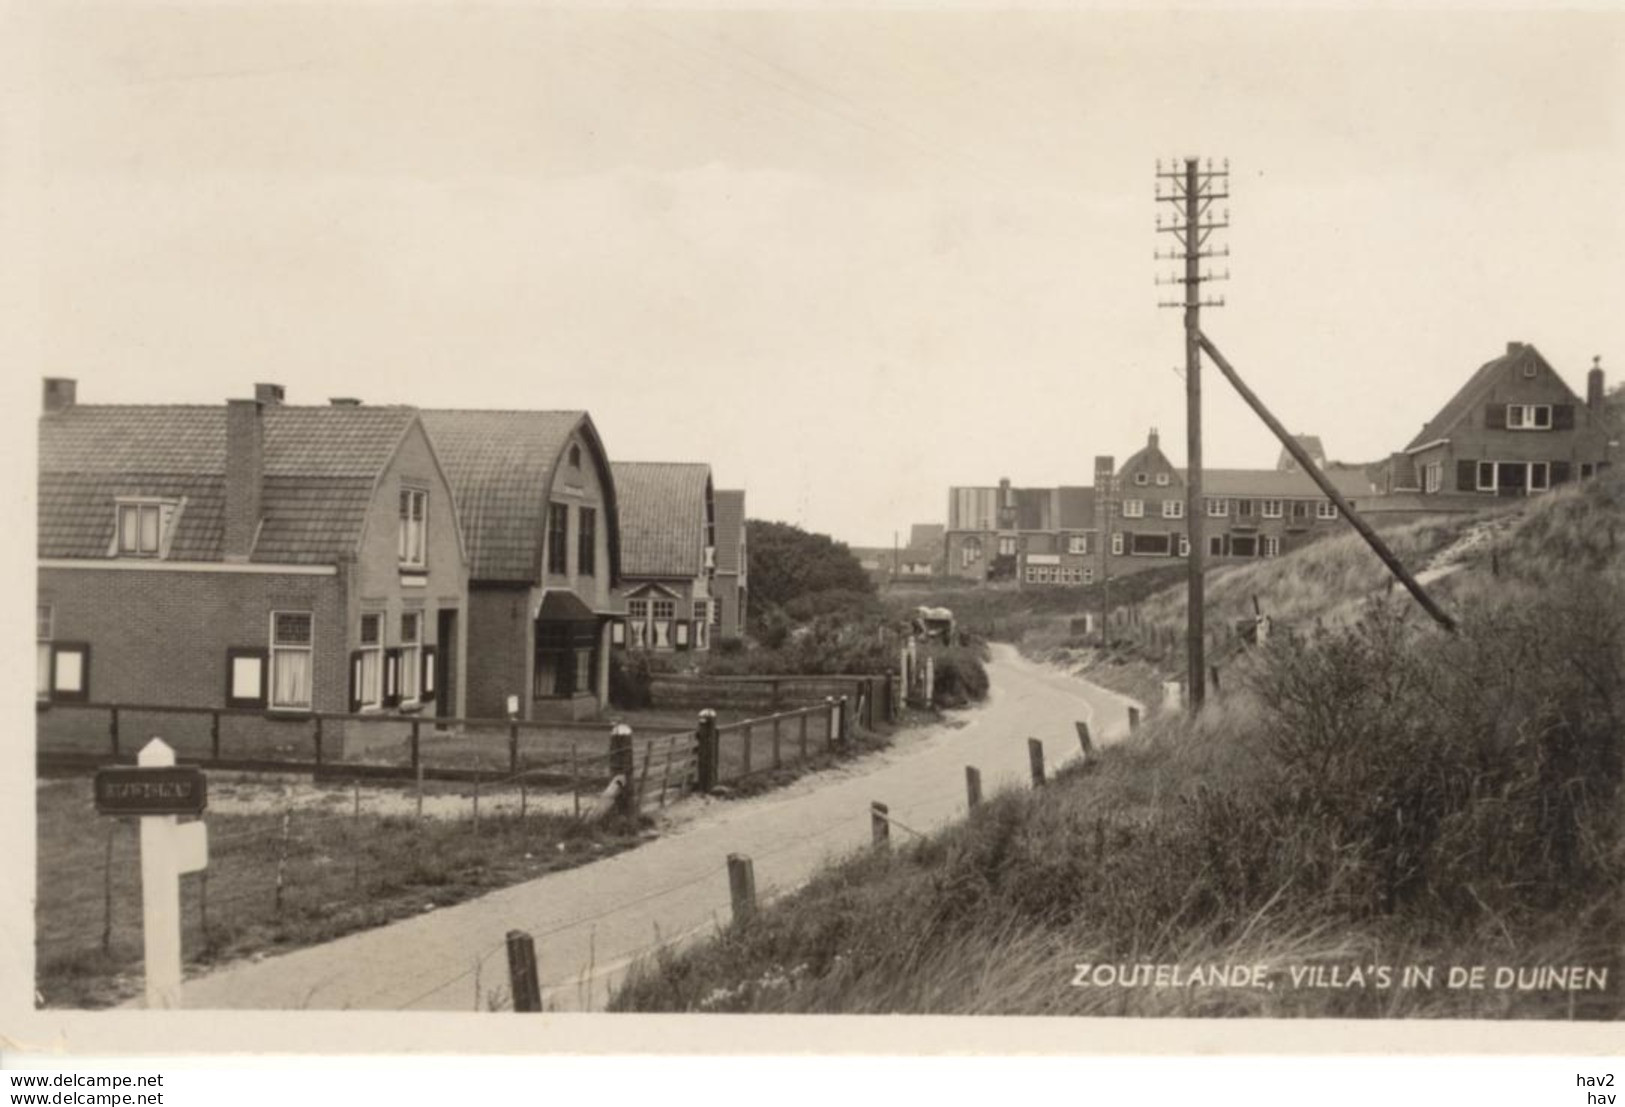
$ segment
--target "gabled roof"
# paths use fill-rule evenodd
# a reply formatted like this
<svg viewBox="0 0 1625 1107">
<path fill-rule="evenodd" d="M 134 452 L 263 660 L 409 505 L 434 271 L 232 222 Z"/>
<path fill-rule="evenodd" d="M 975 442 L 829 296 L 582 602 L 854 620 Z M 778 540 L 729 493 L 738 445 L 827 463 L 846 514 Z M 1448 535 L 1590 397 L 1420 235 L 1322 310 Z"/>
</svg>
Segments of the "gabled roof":
<svg viewBox="0 0 1625 1107">
<path fill-rule="evenodd" d="M 603 492 L 612 581 L 620 577 L 622 556 L 616 480 L 593 423 L 584 411 L 424 410 L 421 416 L 452 486 L 469 553 L 471 581 L 536 583 L 540 580 L 545 541 L 546 515 L 557 469 L 572 435 L 579 432 L 597 458 Z"/>
<path fill-rule="evenodd" d="M 622 569 L 626 577 L 691 578 L 703 573 L 702 551 L 705 545 L 708 501 L 711 497 L 710 465 L 699 463 L 615 462 L 613 466 L 621 513 Z"/>
<path fill-rule="evenodd" d="M 715 490 L 714 495 L 715 527 L 716 533 L 716 568 L 719 573 L 736 574 L 740 572 L 741 537 L 745 532 L 745 492 L 741 490 Z"/>
<path fill-rule="evenodd" d="M 1292 436 L 1297 443 L 1317 464 L 1324 468 L 1326 456 L 1320 436 L 1301 434 Z M 1277 469 L 1284 471 L 1293 471 L 1299 468 L 1298 462 L 1283 445 L 1277 461 Z"/>
<path fill-rule="evenodd" d="M 107 556 L 114 540 L 114 500 L 122 495 L 184 500 L 169 548 L 169 558 L 180 561 L 221 561 L 225 503 L 226 412 L 225 406 L 146 405 L 76 405 L 40 416 L 38 557 L 45 558 L 98 558 Z M 257 562 L 313 564 L 332 563 L 356 553 L 375 485 L 418 417 L 414 409 L 403 407 L 304 407 L 268 405 L 263 408 L 262 525 L 250 560 Z"/>
<path fill-rule="evenodd" d="M 1447 437 L 1462 419 L 1475 408 L 1485 392 L 1489 390 L 1503 373 L 1528 358 L 1532 358 L 1567 389 L 1567 385 L 1532 344 L 1509 343 L 1507 353 L 1483 364 L 1406 446 L 1406 450 L 1413 450 L 1425 444 Z"/>
</svg>

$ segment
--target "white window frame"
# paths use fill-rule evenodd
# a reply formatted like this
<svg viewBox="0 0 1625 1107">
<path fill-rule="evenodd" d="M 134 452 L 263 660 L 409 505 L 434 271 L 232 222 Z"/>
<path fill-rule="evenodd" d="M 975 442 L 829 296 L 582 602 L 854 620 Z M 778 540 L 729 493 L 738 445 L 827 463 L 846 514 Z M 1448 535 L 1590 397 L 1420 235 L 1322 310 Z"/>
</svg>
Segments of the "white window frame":
<svg viewBox="0 0 1625 1107">
<path fill-rule="evenodd" d="M 114 534 L 110 552 L 113 557 L 136 559 L 162 559 L 167 555 L 174 523 L 181 505 L 179 500 L 151 497 L 116 497 Z M 125 543 L 126 515 L 135 517 L 135 545 L 127 547 Z M 145 537 L 143 522 L 149 517 L 152 523 L 152 536 L 150 547 Z"/>
<path fill-rule="evenodd" d="M 1423 470 L 1424 484 L 1424 492 L 1429 493 L 1438 492 L 1442 486 L 1442 462 L 1433 462 L 1425 465 Z"/>
<path fill-rule="evenodd" d="M 398 562 L 402 568 L 421 569 L 426 567 L 428 491 L 420 488 L 402 487 L 400 491 L 399 510 Z"/>
<path fill-rule="evenodd" d="M 1476 490 L 1480 492 L 1493 492 L 1497 491 L 1498 469 L 1498 462 L 1481 460 L 1476 463 L 1475 478 Z M 1488 473 L 1488 483 L 1486 483 L 1485 477 L 1486 469 Z"/>
<path fill-rule="evenodd" d="M 1016 555 L 1018 548 L 1017 538 L 1012 536 L 1001 536 L 998 540 L 998 556 L 1003 557 Z"/>
<path fill-rule="evenodd" d="M 423 612 L 413 609 L 402 612 L 400 620 L 400 660 L 399 689 L 400 703 L 403 707 L 418 706 L 421 701 L 421 664 L 423 640 Z M 409 624 L 413 628 L 409 638 L 408 631 Z"/>
<path fill-rule="evenodd" d="M 1229 513 L 1229 502 L 1227 498 L 1219 497 L 1205 497 L 1206 503 L 1206 513 L 1208 517 L 1219 518 L 1227 517 Z"/>
<path fill-rule="evenodd" d="M 1087 555 L 1088 549 L 1087 536 L 1083 535 L 1073 535 L 1068 537 L 1068 552 L 1077 555 Z"/>
<path fill-rule="evenodd" d="M 267 702 L 270 710 L 307 711 L 312 710 L 314 687 L 314 647 L 315 639 L 314 612 L 309 610 L 276 609 L 270 612 L 268 636 L 269 676 L 267 691 Z M 307 697 L 303 702 L 283 702 L 278 700 L 277 681 L 279 655 L 304 656 Z M 305 643 L 279 643 L 277 637 L 277 621 L 279 616 L 303 616 L 309 623 L 309 640 Z"/>
<path fill-rule="evenodd" d="M 1280 540 L 1278 536 L 1270 535 L 1265 535 L 1262 539 L 1262 556 L 1268 558 L 1278 557 L 1280 553 Z"/>
<path fill-rule="evenodd" d="M 1540 461 L 1532 461 L 1527 463 L 1526 478 L 1526 491 L 1531 492 L 1548 491 L 1550 487 L 1550 474 L 1549 463 Z M 1540 483 L 1536 483 L 1536 474 L 1538 470 L 1540 477 Z"/>
<path fill-rule="evenodd" d="M 384 623 L 385 613 L 381 611 L 366 611 L 361 613 L 357 632 L 357 649 L 361 656 L 361 663 L 357 681 L 356 698 L 358 707 L 363 711 L 378 710 L 382 707 L 383 693 Z M 373 621 L 374 630 L 372 643 L 368 643 L 365 628 L 369 619 Z"/>
<path fill-rule="evenodd" d="M 1113 556 L 1122 556 L 1124 548 L 1124 536 L 1123 532 L 1113 532 L 1111 539 L 1111 552 Z"/>
<path fill-rule="evenodd" d="M 1552 426 L 1552 404 L 1508 404 L 1507 409 L 1507 428 L 1511 430 L 1550 430 Z"/>
<path fill-rule="evenodd" d="M 1335 504 L 1328 500 L 1324 500 L 1316 502 L 1316 518 L 1320 520 L 1332 520 L 1338 518 L 1338 510 Z"/>
<path fill-rule="evenodd" d="M 676 619 L 676 601 L 670 598 L 659 597 L 652 599 L 650 606 L 652 633 L 651 642 L 654 648 L 661 649 L 674 648 L 677 639 L 672 626 Z"/>
<path fill-rule="evenodd" d="M 1279 499 L 1263 499 L 1261 513 L 1262 517 L 1268 519 L 1279 519 L 1283 517 L 1283 501 Z"/>
<path fill-rule="evenodd" d="M 1155 485 L 1167 487 L 1170 483 L 1170 475 L 1165 472 L 1159 472 L 1155 478 Z"/>
<path fill-rule="evenodd" d="M 1081 571 L 1081 582 L 1086 585 L 1091 584 L 1094 582 L 1093 566 L 1084 566 Z"/>
<path fill-rule="evenodd" d="M 1141 499 L 1125 499 L 1123 502 L 1123 516 L 1126 518 L 1144 518 L 1144 501 Z"/>
<path fill-rule="evenodd" d="M 1134 484 L 1140 486 L 1146 486 L 1149 482 L 1149 478 L 1148 474 L 1142 471 L 1134 474 Z"/>
<path fill-rule="evenodd" d="M 1184 501 L 1177 499 L 1162 500 L 1162 517 L 1166 519 L 1180 519 L 1184 517 Z"/>
<path fill-rule="evenodd" d="M 1182 558 L 1188 558 L 1190 553 L 1190 546 L 1188 534 L 1182 533 L 1178 536 L 1179 548 L 1178 556 Z"/>
</svg>

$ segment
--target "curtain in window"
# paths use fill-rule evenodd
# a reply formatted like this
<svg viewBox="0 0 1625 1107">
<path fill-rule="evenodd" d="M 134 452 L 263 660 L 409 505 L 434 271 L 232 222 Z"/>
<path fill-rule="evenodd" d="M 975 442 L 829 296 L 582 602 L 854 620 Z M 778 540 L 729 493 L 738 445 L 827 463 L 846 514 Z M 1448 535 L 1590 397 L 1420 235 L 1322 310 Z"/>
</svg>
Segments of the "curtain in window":
<svg viewBox="0 0 1625 1107">
<path fill-rule="evenodd" d="M 275 649 L 272 658 L 272 705 L 280 707 L 309 707 L 311 702 L 311 656 L 307 650 Z"/>
</svg>

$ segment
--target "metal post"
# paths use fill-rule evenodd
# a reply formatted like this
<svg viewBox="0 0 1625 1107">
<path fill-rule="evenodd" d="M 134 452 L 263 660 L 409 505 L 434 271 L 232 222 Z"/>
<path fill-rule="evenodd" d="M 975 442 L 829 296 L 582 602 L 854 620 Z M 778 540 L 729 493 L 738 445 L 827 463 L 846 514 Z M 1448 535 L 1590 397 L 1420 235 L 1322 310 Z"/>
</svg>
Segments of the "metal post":
<svg viewBox="0 0 1625 1107">
<path fill-rule="evenodd" d="M 718 784 L 718 739 L 715 710 L 707 708 L 699 712 L 696 733 L 696 755 L 699 792 L 709 794 Z"/>
<path fill-rule="evenodd" d="M 610 755 L 610 773 L 612 778 L 619 776 L 624 783 L 615 798 L 615 808 L 618 814 L 629 816 L 636 814 L 635 786 L 635 756 L 632 727 L 624 723 L 616 723 L 611 732 Z"/>
</svg>

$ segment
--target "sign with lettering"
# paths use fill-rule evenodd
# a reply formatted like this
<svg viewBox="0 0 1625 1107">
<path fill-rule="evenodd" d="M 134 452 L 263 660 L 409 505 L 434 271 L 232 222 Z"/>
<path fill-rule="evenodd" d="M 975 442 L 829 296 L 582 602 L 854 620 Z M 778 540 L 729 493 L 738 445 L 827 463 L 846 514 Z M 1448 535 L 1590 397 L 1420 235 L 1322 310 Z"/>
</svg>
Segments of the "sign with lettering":
<svg viewBox="0 0 1625 1107">
<path fill-rule="evenodd" d="M 138 816 L 163 815 L 199 815 L 206 807 L 206 777 L 202 770 L 190 767 L 114 767 L 97 770 L 94 784 L 95 805 L 98 812 L 105 815 Z"/>
</svg>

